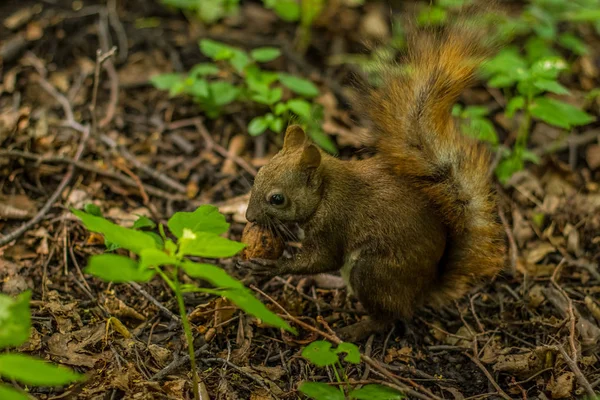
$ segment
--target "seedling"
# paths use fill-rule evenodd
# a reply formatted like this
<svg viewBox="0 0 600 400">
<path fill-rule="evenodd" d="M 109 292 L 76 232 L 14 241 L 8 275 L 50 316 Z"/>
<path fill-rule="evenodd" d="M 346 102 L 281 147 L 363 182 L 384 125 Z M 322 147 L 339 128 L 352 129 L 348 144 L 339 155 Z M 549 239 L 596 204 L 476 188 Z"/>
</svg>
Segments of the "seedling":
<svg viewBox="0 0 600 400">
<path fill-rule="evenodd" d="M 107 241 L 136 255 L 136 260 L 127 256 L 107 253 L 90 257 L 85 272 L 107 281 L 116 283 L 133 282 L 147 282 L 157 275 L 163 279 L 176 296 L 184 332 L 186 337 L 192 369 L 194 399 L 199 400 L 197 370 L 194 351 L 193 336 L 182 294 L 193 292 L 208 293 L 228 298 L 241 309 L 268 324 L 295 333 L 294 329 L 278 316 L 269 310 L 240 282 L 213 264 L 193 262 L 187 258 L 191 256 L 211 259 L 232 257 L 244 248 L 244 244 L 220 236 L 228 231 L 229 224 L 215 206 L 205 205 L 192 212 L 177 212 L 169 219 L 167 226 L 175 241 L 167 236 L 163 224 L 158 225 L 159 239 L 153 233 L 123 227 L 113 223 L 102 217 L 78 210 L 71 210 L 83 223 L 88 230 L 103 234 Z M 206 288 L 180 282 L 181 273 L 209 282 L 215 288 Z M 144 219 L 146 226 L 155 225 L 149 223 Z"/>
<path fill-rule="evenodd" d="M 287 120 L 294 119 L 306 128 L 322 111 L 322 107 L 307 101 L 319 94 L 318 88 L 311 81 L 286 73 L 263 70 L 258 64 L 273 61 L 281 56 L 281 50 L 271 47 L 257 48 L 248 53 L 238 48 L 207 39 L 199 41 L 200 51 L 214 62 L 197 64 L 188 74 L 165 74 L 154 76 L 151 80 L 154 86 L 162 90 L 168 90 L 171 96 L 184 95 L 192 97 L 209 118 L 217 118 L 225 111 L 226 107 L 236 102 L 254 105 L 262 114 L 255 117 L 248 124 L 249 135 L 258 136 L 269 130 L 278 133 L 282 132 Z M 335 144 L 322 130 L 319 124 L 313 124 L 313 128 L 308 131 L 314 141 L 324 149 L 332 153 L 336 152 Z M 284 89 L 288 89 L 295 97 L 284 100 Z"/>
<path fill-rule="evenodd" d="M 19 353 L 8 352 L 0 354 L 0 377 L 9 380 L 13 380 L 28 386 L 62 386 L 75 382 L 83 380 L 84 376 L 64 367 L 54 365 L 43 360 Z M 0 350 L 5 350 L 10 347 L 22 346 L 29 338 L 31 327 L 31 319 L 29 306 L 31 295 L 31 291 L 26 291 L 14 299 L 0 293 Z M 30 396 L 5 384 L 0 383 L 0 398 L 4 400 L 29 400 Z"/>
<path fill-rule="evenodd" d="M 570 94 L 569 90 L 559 83 L 558 78 L 560 73 L 567 70 L 568 66 L 565 60 L 557 56 L 547 56 L 532 62 L 522 57 L 516 48 L 509 47 L 483 65 L 483 72 L 489 80 L 488 84 L 492 87 L 503 89 L 508 100 L 505 113 L 508 118 L 513 118 L 518 110 L 523 114 L 518 130 L 514 148 L 503 155 L 503 159 L 498 166 L 496 173 L 501 182 L 506 182 L 513 173 L 523 169 L 525 161 L 538 162 L 537 157 L 526 148 L 533 120 L 541 121 L 556 127 L 568 130 L 594 121 L 594 117 L 572 105 L 547 94 L 551 94 L 565 96 Z M 516 86 L 516 94 L 509 90 Z"/>
<path fill-rule="evenodd" d="M 346 342 L 339 344 L 337 348 L 332 349 L 332 344 L 326 341 L 315 341 L 302 350 L 302 356 L 317 367 L 332 367 L 338 383 L 345 383 L 336 388 L 325 383 L 315 382 L 304 382 L 299 387 L 299 391 L 315 400 L 344 400 L 348 399 L 367 400 L 395 400 L 404 398 L 403 395 L 395 390 L 385 386 L 376 384 L 370 384 L 358 389 L 352 389 L 340 361 L 340 354 L 345 353 L 344 361 L 349 363 L 356 364 L 360 363 L 360 353 L 356 345 Z M 340 377 L 340 371 L 343 375 L 343 381 Z"/>
</svg>

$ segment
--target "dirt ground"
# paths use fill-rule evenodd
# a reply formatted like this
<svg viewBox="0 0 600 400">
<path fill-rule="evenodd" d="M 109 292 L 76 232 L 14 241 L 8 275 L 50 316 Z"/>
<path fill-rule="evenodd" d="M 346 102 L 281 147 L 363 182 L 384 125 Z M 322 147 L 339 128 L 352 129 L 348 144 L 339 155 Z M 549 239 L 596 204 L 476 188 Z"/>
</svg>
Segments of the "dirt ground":
<svg viewBox="0 0 600 400">
<path fill-rule="evenodd" d="M 330 24 L 316 25 L 313 42 L 305 56 L 293 52 L 294 27 L 277 19 L 257 2 L 245 2 L 241 17 L 207 29 L 153 1 L 132 0 L 115 2 L 3 0 L 0 13 L 0 240 L 23 226 L 23 234 L 0 247 L 0 289 L 12 295 L 33 288 L 32 309 L 34 332 L 22 350 L 88 374 L 88 381 L 62 389 L 31 389 L 38 399 L 191 399 L 189 365 L 177 362 L 186 354 L 183 333 L 171 317 L 178 307 L 169 289 L 159 279 L 143 285 L 109 284 L 81 273 L 88 256 L 102 252 L 101 239 L 88 233 L 69 210 L 94 201 L 106 217 L 123 224 L 141 214 L 163 222 L 176 211 L 189 211 L 203 203 L 217 204 L 232 223 L 231 237 L 239 240 L 244 224 L 244 207 L 254 174 L 282 143 L 273 137 L 250 139 L 246 127 L 256 110 L 243 108 L 213 121 L 203 117 L 191 100 L 170 97 L 147 83 L 157 73 L 187 70 L 204 59 L 198 49 L 197 39 L 205 37 L 247 47 L 278 45 L 285 55 L 270 67 L 310 78 L 321 90 L 326 122 L 323 129 L 337 141 L 342 159 L 355 155 L 353 135 L 362 129 L 347 103 L 347 89 L 355 69 L 325 62 L 330 55 L 345 52 L 365 52 L 358 27 L 377 3 L 331 16 Z M 530 144 L 543 161 L 515 175 L 507 185 L 497 185 L 507 241 L 506 271 L 479 291 L 440 312 L 422 310 L 406 331 L 403 326 L 359 344 L 362 352 L 383 365 L 398 380 L 424 399 L 520 398 L 524 399 L 579 398 L 600 387 L 600 271 L 600 170 L 599 123 L 593 123 L 571 133 L 576 139 L 549 151 L 554 129 L 540 123 L 534 130 Z M 199 350 L 201 389 L 211 399 L 302 399 L 296 387 L 303 380 L 335 382 L 331 372 L 311 365 L 299 355 L 304 345 L 319 338 L 314 332 L 300 329 L 297 337 L 260 324 L 223 300 L 205 294 L 186 297 Z M 257 280 L 228 260 L 220 264 L 232 275 L 258 287 L 298 319 L 322 330 L 348 325 L 364 317 L 359 304 L 342 289 L 323 289 L 304 276 Z M 350 379 L 361 383 L 390 381 L 379 372 L 362 364 L 347 366 Z M 107 52 L 115 45 L 120 51 L 105 62 L 100 77 L 95 111 L 91 108 L 97 49 Z M 484 86 L 476 86 L 462 97 L 463 103 L 491 104 L 496 100 Z M 233 137 L 246 138 L 238 157 L 229 156 Z M 587 60 L 600 69 L 600 49 L 595 48 Z M 81 141 L 92 125 L 92 111 L 97 117 L 96 128 L 87 141 Z M 258 295 L 275 312 L 279 309 L 265 297 Z M 589 78 L 598 87 L 598 75 Z M 600 106 L 591 109 L 598 117 Z M 392 5 L 402 10 L 402 1 Z"/>
</svg>

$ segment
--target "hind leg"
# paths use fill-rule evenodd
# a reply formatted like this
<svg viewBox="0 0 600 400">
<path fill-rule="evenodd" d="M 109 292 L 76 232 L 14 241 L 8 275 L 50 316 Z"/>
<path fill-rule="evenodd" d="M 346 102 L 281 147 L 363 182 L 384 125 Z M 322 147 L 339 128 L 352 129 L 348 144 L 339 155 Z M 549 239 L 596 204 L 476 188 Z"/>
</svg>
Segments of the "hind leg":
<svg viewBox="0 0 600 400">
<path fill-rule="evenodd" d="M 421 303 L 431 281 L 433 282 L 435 270 L 426 268 L 418 270 L 414 268 L 408 268 L 401 264 L 390 264 L 387 257 L 361 257 L 353 267 L 350 273 L 350 283 L 352 290 L 368 313 L 370 318 L 339 330 L 340 334 L 355 341 L 359 341 L 374 333 L 385 331 L 396 321 L 409 320 L 415 310 Z"/>
</svg>

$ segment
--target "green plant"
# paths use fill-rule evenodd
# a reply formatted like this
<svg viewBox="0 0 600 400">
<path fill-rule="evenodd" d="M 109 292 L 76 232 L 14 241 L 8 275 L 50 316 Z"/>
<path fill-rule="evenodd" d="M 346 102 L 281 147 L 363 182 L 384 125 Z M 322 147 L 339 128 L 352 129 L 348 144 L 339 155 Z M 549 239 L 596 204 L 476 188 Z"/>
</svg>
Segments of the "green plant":
<svg viewBox="0 0 600 400">
<path fill-rule="evenodd" d="M 465 134 L 481 141 L 489 143 L 494 147 L 498 145 L 498 136 L 493 124 L 487 117 L 489 113 L 488 107 L 483 106 L 468 106 L 464 108 L 461 105 L 457 104 L 453 107 L 452 112 L 453 116 L 457 117 L 459 121 L 459 129 Z"/>
<path fill-rule="evenodd" d="M 426 5 L 422 8 L 417 16 L 417 23 L 421 26 L 436 26 L 443 25 L 448 19 L 451 12 L 471 3 L 472 3 L 472 0 L 437 0 L 435 3 Z"/>
<path fill-rule="evenodd" d="M 245 245 L 220 236 L 228 231 L 229 225 L 215 206 L 205 205 L 192 212 L 177 212 L 169 219 L 167 226 L 176 241 L 167 236 L 163 225 L 159 223 L 160 242 L 149 232 L 122 227 L 98 216 L 78 210 L 72 210 L 89 231 L 104 234 L 105 240 L 137 255 L 137 260 L 123 255 L 105 253 L 90 257 L 85 272 L 109 282 L 147 282 L 156 275 L 160 276 L 175 294 L 188 347 L 192 371 L 194 394 L 195 399 L 199 400 L 197 371 L 194 352 L 193 337 L 182 294 L 191 292 L 208 293 L 228 298 L 241 309 L 268 324 L 290 331 L 295 332 L 286 322 L 270 311 L 240 282 L 215 265 L 195 262 L 187 258 L 191 256 L 209 259 L 232 257 L 242 249 Z M 209 282 L 215 288 L 208 288 L 182 283 L 179 276 L 183 274 Z"/>
<path fill-rule="evenodd" d="M 352 389 L 340 361 L 339 357 L 341 353 L 345 353 L 344 361 L 354 364 L 360 363 L 360 353 L 358 349 L 354 344 L 346 342 L 339 344 L 337 348 L 332 349 L 332 344 L 326 341 L 315 341 L 303 349 L 302 356 L 315 365 L 314 366 L 332 368 L 337 380 L 341 385 L 337 388 L 324 383 L 314 382 L 303 382 L 299 387 L 299 391 L 315 400 L 344 400 L 347 398 L 361 400 L 394 400 L 403 398 L 404 396 L 395 390 L 382 385 L 374 384 L 370 384 L 358 389 Z M 341 379 L 340 373 L 343 374 Z"/>
<path fill-rule="evenodd" d="M 193 98 L 209 118 L 216 118 L 223 113 L 226 106 L 236 102 L 253 105 L 263 113 L 255 117 L 248 124 L 249 135 L 256 136 L 268 130 L 281 133 L 287 120 L 295 119 L 305 127 L 310 124 L 321 111 L 322 107 L 307 101 L 319 94 L 318 88 L 310 81 L 287 73 L 268 71 L 260 68 L 259 64 L 277 59 L 281 54 L 279 49 L 271 47 L 257 48 L 248 53 L 238 48 L 204 38 L 199 43 L 201 52 L 215 62 L 197 64 L 188 74 L 165 74 L 154 76 L 151 80 L 154 86 L 162 90 L 168 90 L 171 96 L 187 95 Z M 320 124 L 313 124 L 313 129 L 308 131 L 314 141 L 324 149 L 332 153 L 336 153 L 336 147 L 332 140 L 321 131 Z M 295 96 L 284 100 L 284 89 L 288 89 Z"/>
<path fill-rule="evenodd" d="M 522 111 L 522 118 L 519 125 L 514 148 L 504 153 L 503 158 L 497 168 L 496 173 L 501 182 L 506 182 L 513 173 L 523 169 L 525 161 L 537 162 L 537 157 L 526 149 L 533 119 L 567 130 L 592 122 L 594 118 L 579 108 L 549 95 L 550 94 L 562 96 L 569 94 L 569 90 L 560 84 L 558 80 L 560 73 L 568 69 L 567 63 L 559 56 L 548 56 L 532 61 L 522 56 L 516 48 L 509 47 L 500 52 L 497 56 L 485 63 L 482 69 L 484 74 L 487 78 L 489 86 L 503 89 L 508 102 L 505 111 L 507 118 L 512 118 L 517 111 Z"/>
<path fill-rule="evenodd" d="M 500 31 L 505 37 L 513 39 L 518 37 L 527 38 L 525 48 L 536 50 L 554 54 L 554 47 L 570 50 L 577 55 L 587 54 L 589 50 L 585 42 L 578 37 L 576 24 L 588 23 L 592 25 L 598 34 L 600 31 L 600 1 L 596 0 L 530 0 L 520 15 L 516 17 L 503 17 L 499 22 Z M 498 20 L 498 14 L 492 17 Z"/>
<path fill-rule="evenodd" d="M 82 380 L 83 376 L 69 369 L 51 364 L 43 360 L 22 354 L 9 352 L 0 354 L 0 378 L 16 381 L 28 386 L 63 386 L 70 383 Z M 29 305 L 32 292 L 26 291 L 14 299 L 0 293 L 0 349 L 19 346 L 25 343 L 29 338 L 31 327 L 31 319 Z M 27 400 L 31 398 L 23 392 L 6 385 L 0 384 L 0 398 L 4 400 Z"/>
<path fill-rule="evenodd" d="M 216 22 L 224 17 L 232 15 L 238 12 L 240 0 L 161 0 L 164 5 L 180 9 L 191 14 L 195 17 L 208 24 L 211 24 Z"/>
</svg>

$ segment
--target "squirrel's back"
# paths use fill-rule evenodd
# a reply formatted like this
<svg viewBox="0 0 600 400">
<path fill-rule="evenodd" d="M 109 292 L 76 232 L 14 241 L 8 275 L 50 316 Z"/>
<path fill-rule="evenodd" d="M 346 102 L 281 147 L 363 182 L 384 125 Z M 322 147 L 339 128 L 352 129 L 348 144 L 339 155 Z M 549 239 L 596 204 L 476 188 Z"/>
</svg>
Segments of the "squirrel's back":
<svg viewBox="0 0 600 400">
<path fill-rule="evenodd" d="M 438 306 L 463 296 L 472 285 L 484 279 L 490 279 L 501 270 L 503 263 L 504 244 L 501 227 L 497 221 L 497 207 L 489 176 L 489 156 L 485 147 L 460 133 L 454 125 L 451 109 L 464 89 L 472 82 L 477 68 L 487 55 L 489 48 L 481 42 L 481 33 L 459 23 L 442 30 L 420 32 L 410 40 L 404 71 L 400 74 L 384 73 L 384 84 L 379 88 L 370 90 L 365 98 L 363 106 L 373 124 L 372 132 L 380 158 L 396 175 L 408 178 L 426 195 L 447 227 L 449 234 L 448 248 L 440 269 L 439 281 L 427 300 L 430 305 Z"/>
</svg>

